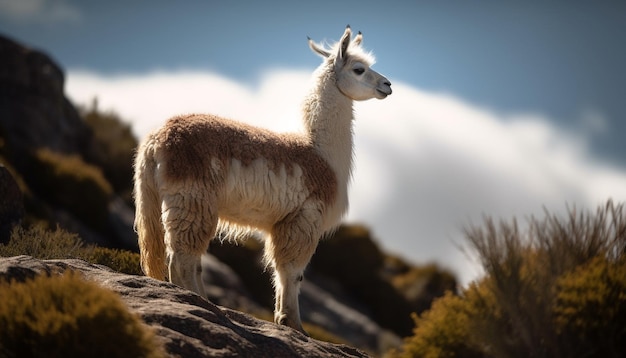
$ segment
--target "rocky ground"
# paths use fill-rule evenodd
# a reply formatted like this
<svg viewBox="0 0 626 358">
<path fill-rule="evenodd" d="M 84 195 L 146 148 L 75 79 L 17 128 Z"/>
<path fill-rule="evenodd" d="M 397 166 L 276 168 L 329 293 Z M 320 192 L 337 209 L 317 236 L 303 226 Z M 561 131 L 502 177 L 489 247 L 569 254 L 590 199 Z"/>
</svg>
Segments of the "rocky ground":
<svg viewBox="0 0 626 358">
<path fill-rule="evenodd" d="M 244 313 L 216 305 L 193 293 L 171 284 L 145 277 L 122 274 L 111 270 L 103 266 L 93 265 L 81 260 L 40 260 L 27 256 L 18 256 L 7 258 L 0 258 L 0 278 L 21 281 L 39 274 L 58 274 L 70 269 L 79 272 L 86 278 L 97 282 L 102 286 L 118 293 L 130 309 L 140 315 L 145 322 L 154 329 L 165 345 L 167 352 L 174 357 L 294 357 L 367 357 L 367 353 L 348 346 L 318 341 L 306 336 L 295 330 L 258 319 Z"/>
</svg>

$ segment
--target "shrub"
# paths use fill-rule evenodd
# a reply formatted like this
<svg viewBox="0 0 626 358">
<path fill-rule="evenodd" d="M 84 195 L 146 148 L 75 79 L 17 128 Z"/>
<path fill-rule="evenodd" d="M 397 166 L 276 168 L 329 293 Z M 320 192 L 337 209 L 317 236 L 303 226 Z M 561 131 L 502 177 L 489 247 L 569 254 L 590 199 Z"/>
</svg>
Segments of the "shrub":
<svg viewBox="0 0 626 358">
<path fill-rule="evenodd" d="M 22 227 L 15 227 L 12 232 L 10 240 L 7 244 L 0 245 L 0 256 L 7 257 L 21 255 L 27 255 L 41 259 L 57 259 L 77 257 L 83 248 L 83 244 L 78 235 L 66 231 L 57 227 L 55 230 L 48 230 L 43 224 L 26 229 Z"/>
<path fill-rule="evenodd" d="M 626 216 L 621 205 L 616 206 L 609 200 L 606 205 L 600 206 L 595 213 L 580 211 L 573 207 L 564 218 L 546 212 L 543 219 L 530 218 L 527 231 L 522 232 L 514 219 L 511 223 L 501 222 L 497 227 L 491 219 L 486 219 L 484 228 L 471 228 L 466 231 L 468 239 L 478 253 L 489 280 L 489 289 L 494 296 L 502 316 L 502 320 L 481 320 L 483 327 L 500 334 L 482 337 L 483 341 L 491 347 L 494 356 L 502 357 L 519 355 L 528 356 L 564 356 L 570 352 L 571 342 L 564 343 L 553 321 L 556 301 L 557 283 L 560 278 L 575 271 L 598 257 L 611 257 L 614 261 L 623 255 L 626 242 Z M 477 335 L 483 334 L 484 330 L 476 330 Z"/>
<path fill-rule="evenodd" d="M 3 329 L 0 339 L 0 356 L 13 357 L 59 357 L 80 356 L 103 357 L 164 357 L 164 351 L 155 339 L 154 333 L 135 315 L 131 314 L 114 292 L 101 288 L 97 284 L 83 280 L 79 275 L 70 272 L 60 276 L 40 276 L 22 283 L 0 282 L 0 325 Z"/>
<path fill-rule="evenodd" d="M 106 266 L 116 271 L 123 273 L 134 275 L 143 275 L 140 265 L 140 258 L 138 254 L 133 252 L 107 248 L 93 246 L 85 249 L 84 252 L 79 255 L 79 257 L 89 262 Z"/>
<path fill-rule="evenodd" d="M 21 227 L 16 227 L 13 231 L 9 242 L 5 245 L 0 244 L 0 255 L 5 257 L 21 255 L 28 255 L 40 259 L 56 259 L 79 258 L 94 264 L 105 265 L 116 271 L 128 274 L 141 275 L 139 254 L 133 252 L 106 248 L 89 245 L 85 246 L 77 234 L 70 233 L 58 227 L 54 230 L 48 230 L 43 224 L 26 229 Z"/>
<path fill-rule="evenodd" d="M 68 155 L 54 152 L 46 148 L 42 148 L 35 151 L 31 163 L 31 173 L 30 177 L 33 189 L 37 191 L 39 195 L 45 198 L 54 204 L 64 208 L 94 228 L 101 229 L 105 226 L 107 220 L 109 199 L 113 191 L 110 185 L 98 167 L 86 163 L 77 155 Z"/>
<path fill-rule="evenodd" d="M 616 357 L 626 351 L 626 258 L 616 262 L 612 262 L 604 257 L 596 257 L 587 264 L 580 267 L 573 272 L 565 275 L 558 280 L 556 293 L 555 320 L 557 332 L 570 346 L 571 352 L 579 352 L 586 356 Z"/>
<path fill-rule="evenodd" d="M 457 297 L 449 295 L 434 304 L 432 308 L 415 319 L 415 335 L 406 341 L 401 356 L 475 356 L 479 353 L 486 357 L 586 357 L 590 356 L 619 357 L 626 348 L 626 284 L 626 216 L 621 205 L 614 205 L 610 200 L 606 205 L 599 207 L 595 213 L 579 212 L 574 208 L 563 218 L 547 213 L 544 219 L 530 218 L 527 230 L 521 231 L 516 221 L 495 223 L 487 217 L 483 228 L 473 227 L 466 230 L 467 238 L 478 254 L 486 274 L 485 278 L 466 289 Z"/>
<path fill-rule="evenodd" d="M 410 357 L 436 358 L 457 357 L 480 357 L 481 355 L 471 347 L 470 338 L 470 318 L 472 307 L 469 301 L 447 292 L 444 296 L 433 302 L 432 307 L 420 316 L 413 313 L 412 317 L 415 323 L 414 335 L 406 339 L 402 352 L 395 352 L 390 355 L 397 358 Z"/>
</svg>

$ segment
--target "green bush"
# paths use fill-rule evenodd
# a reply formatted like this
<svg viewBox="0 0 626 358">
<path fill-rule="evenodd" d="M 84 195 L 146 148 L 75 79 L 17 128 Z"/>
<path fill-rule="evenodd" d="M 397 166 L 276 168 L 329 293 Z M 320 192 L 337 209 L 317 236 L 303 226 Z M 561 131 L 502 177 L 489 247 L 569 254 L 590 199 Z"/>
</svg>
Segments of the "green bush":
<svg viewBox="0 0 626 358">
<path fill-rule="evenodd" d="M 115 293 L 100 287 L 94 283 L 83 280 L 79 275 L 70 272 L 60 276 L 40 276 L 22 283 L 12 282 L 0 282 L 0 326 L 2 330 L 0 337 L 0 356 L 9 357 L 160 357 L 165 356 L 162 346 L 156 341 L 154 333 L 135 315 L 130 313 Z"/>
<path fill-rule="evenodd" d="M 31 162 L 30 179 L 32 183 L 32 188 L 42 197 L 57 205 L 61 206 L 94 228 L 101 229 L 105 227 L 108 213 L 109 200 L 113 191 L 110 185 L 103 175 L 100 169 L 83 161 L 78 155 L 68 155 L 54 152 L 46 148 L 41 148 L 34 152 Z"/>
<path fill-rule="evenodd" d="M 626 348 L 626 261 L 626 217 L 622 205 L 614 205 L 610 200 L 606 205 L 599 207 L 595 213 L 579 212 L 573 207 L 565 219 L 548 213 L 542 221 L 531 217 L 526 230 L 521 230 L 516 221 L 495 223 L 487 217 L 484 227 L 472 227 L 466 231 L 468 239 L 478 254 L 486 274 L 485 278 L 466 289 L 458 297 L 449 295 L 434 304 L 432 308 L 415 319 L 415 335 L 407 340 L 399 357 L 439 356 L 462 357 L 621 357 Z"/>
</svg>

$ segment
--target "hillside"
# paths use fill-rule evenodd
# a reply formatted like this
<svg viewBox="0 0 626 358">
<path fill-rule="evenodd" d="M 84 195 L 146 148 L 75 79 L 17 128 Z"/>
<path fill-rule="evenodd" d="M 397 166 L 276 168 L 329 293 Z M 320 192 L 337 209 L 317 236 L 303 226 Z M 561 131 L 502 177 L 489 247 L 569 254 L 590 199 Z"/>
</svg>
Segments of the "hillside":
<svg viewBox="0 0 626 358">
<path fill-rule="evenodd" d="M 42 242 L 59 231 L 77 234 L 83 244 L 137 252 L 136 236 L 132 228 L 134 213 L 132 198 L 132 160 L 137 141 L 128 125 L 116 114 L 98 110 L 96 101 L 88 108 L 76 108 L 64 95 L 64 76 L 62 68 L 43 52 L 31 49 L 0 35 L 0 199 L 0 244 L 7 244 L 13 235 L 13 241 L 25 238 L 25 232 Z M 456 289 L 455 277 L 434 265 L 416 266 L 382 250 L 365 226 L 342 226 L 333 237 L 321 243 L 306 273 L 301 296 L 302 315 L 307 328 L 330 340 L 337 340 L 377 355 L 401 343 L 400 337 L 410 336 L 413 327 L 412 312 L 422 312 L 430 307 L 432 300 Z M 204 274 L 210 301 L 232 309 L 244 311 L 270 319 L 273 301 L 269 275 L 261 265 L 261 246 L 255 239 L 238 246 L 214 240 L 208 254 L 203 260 Z M 58 259 L 72 258 L 60 252 Z M 33 256 L 33 252 L 14 252 L 20 254 Z M 277 327 L 271 330 L 285 331 Z"/>
</svg>

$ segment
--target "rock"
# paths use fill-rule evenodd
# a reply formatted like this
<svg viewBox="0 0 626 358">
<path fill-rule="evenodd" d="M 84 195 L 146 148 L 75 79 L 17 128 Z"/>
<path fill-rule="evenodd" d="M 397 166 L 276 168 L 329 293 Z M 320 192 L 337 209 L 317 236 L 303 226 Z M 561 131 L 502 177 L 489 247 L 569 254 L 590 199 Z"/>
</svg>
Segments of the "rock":
<svg viewBox="0 0 626 358">
<path fill-rule="evenodd" d="M 273 313 L 257 303 L 252 295 L 247 289 L 237 274 L 227 265 L 220 261 L 214 256 L 210 254 L 206 254 L 202 256 L 202 267 L 203 271 L 202 276 L 206 294 L 210 301 L 219 305 L 257 315 L 272 317 Z"/>
<path fill-rule="evenodd" d="M 321 278 L 317 277 L 311 281 L 312 272 L 308 273 L 302 285 L 300 296 L 300 308 L 303 321 L 314 323 L 352 345 L 381 355 L 393 348 L 398 347 L 402 344 L 402 339 L 390 331 L 383 328 L 369 317 L 353 308 L 346 302 L 342 302 L 341 297 L 336 296 L 319 286 Z"/>
<path fill-rule="evenodd" d="M 10 159 L 19 171 L 25 164 L 20 159 L 35 148 L 46 147 L 58 152 L 69 153 L 83 153 L 92 137 L 91 131 L 73 106 L 66 98 L 63 91 L 64 75 L 59 66 L 46 54 L 23 46 L 5 37 L 0 36 L 0 133 L 5 139 L 5 144 L 12 154 Z"/>
<path fill-rule="evenodd" d="M 22 193 L 17 183 L 7 168 L 0 164 L 0 243 L 7 243 L 9 240 L 11 231 L 15 225 L 20 223 L 24 215 L 24 205 Z"/>
<path fill-rule="evenodd" d="M 108 224 L 108 229 L 115 241 L 114 243 L 109 242 L 108 245 L 133 251 L 139 251 L 136 233 L 133 228 L 135 215 L 134 210 L 127 205 L 119 196 L 114 195 L 110 201 L 108 211 L 108 216 L 107 220 Z"/>
<path fill-rule="evenodd" d="M 172 284 L 141 276 L 135 276 L 118 273 L 103 266 L 90 264 L 81 260 L 40 260 L 27 256 L 18 256 L 7 258 L 0 258 L 0 278 L 21 281 L 42 273 L 60 273 L 70 269 L 82 273 L 86 278 L 97 282 L 104 287 L 119 293 L 131 311 L 138 313 L 147 324 L 154 328 L 157 334 L 164 343 L 169 354 L 174 357 L 304 357 L 368 357 L 365 353 L 354 348 L 315 340 L 287 327 L 276 325 L 237 311 L 218 306 L 189 291 L 180 288 Z"/>
</svg>

